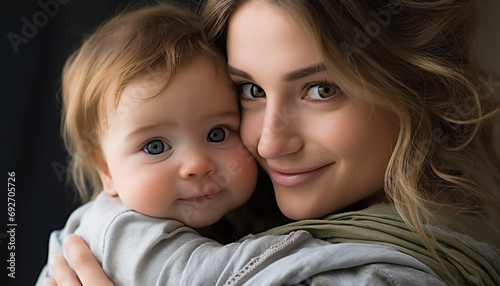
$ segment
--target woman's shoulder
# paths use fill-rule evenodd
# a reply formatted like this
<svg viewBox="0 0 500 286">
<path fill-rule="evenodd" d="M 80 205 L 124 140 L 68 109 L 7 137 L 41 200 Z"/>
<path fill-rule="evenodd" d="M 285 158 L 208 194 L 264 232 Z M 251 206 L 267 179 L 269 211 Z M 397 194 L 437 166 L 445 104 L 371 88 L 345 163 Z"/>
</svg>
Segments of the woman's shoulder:
<svg viewBox="0 0 500 286">
<path fill-rule="evenodd" d="M 355 267 L 331 271 L 319 274 L 312 277 L 303 282 L 302 285 L 318 286 L 323 285 L 350 285 L 354 286 L 371 285 L 395 285 L 409 285 L 427 285 L 432 286 L 447 285 L 444 281 L 426 272 L 410 267 L 402 265 L 396 265 L 388 263 L 373 264 L 363 265 Z"/>
<path fill-rule="evenodd" d="M 361 285 L 445 285 L 438 275 L 423 263 L 411 256 L 403 253 L 393 248 L 378 245 L 358 243 L 344 243 L 340 244 L 325 244 L 312 247 L 305 247 L 272 262 L 252 273 L 243 273 L 247 269 L 255 269 L 259 267 L 245 267 L 227 282 L 233 281 L 231 285 L 237 285 L 244 283 L 251 285 Z M 255 264 L 255 260 L 250 263 Z"/>
</svg>

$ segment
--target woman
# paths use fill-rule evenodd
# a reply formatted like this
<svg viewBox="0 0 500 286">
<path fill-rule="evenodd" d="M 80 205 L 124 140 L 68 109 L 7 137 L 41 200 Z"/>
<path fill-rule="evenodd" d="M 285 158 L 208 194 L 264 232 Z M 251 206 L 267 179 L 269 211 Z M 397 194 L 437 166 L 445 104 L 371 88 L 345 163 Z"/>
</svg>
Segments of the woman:
<svg viewBox="0 0 500 286">
<path fill-rule="evenodd" d="M 450 285 L 495 285 L 500 283 L 499 248 L 498 244 L 500 167 L 498 127 L 499 100 L 489 93 L 476 89 L 481 74 L 470 55 L 470 46 L 477 20 L 474 1 L 372 1 L 363 3 L 351 1 L 256 1 L 207 1 L 203 13 L 208 36 L 227 51 L 229 73 L 239 90 L 242 109 L 241 137 L 244 143 L 272 179 L 279 207 L 287 217 L 300 221 L 272 230 L 266 234 L 281 234 L 301 229 L 330 242 L 359 242 L 390 246 L 423 262 Z M 103 276 L 87 277 L 86 271 L 96 272 L 96 265 L 91 263 L 79 240 L 72 238 L 69 252 L 77 252 L 75 268 L 83 281 L 100 282 Z M 252 282 L 274 272 L 263 269 Z M 73 276 L 60 265 L 61 277 Z"/>
</svg>

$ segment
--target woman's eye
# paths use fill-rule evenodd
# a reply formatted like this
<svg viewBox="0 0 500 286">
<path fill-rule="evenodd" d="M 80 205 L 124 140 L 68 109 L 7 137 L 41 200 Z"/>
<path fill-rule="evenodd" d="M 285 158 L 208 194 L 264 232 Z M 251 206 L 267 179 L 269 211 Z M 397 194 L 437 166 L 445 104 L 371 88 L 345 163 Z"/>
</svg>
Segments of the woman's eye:
<svg viewBox="0 0 500 286">
<path fill-rule="evenodd" d="M 317 84 L 313 86 L 308 89 L 306 97 L 312 99 L 318 100 L 327 99 L 332 97 L 341 92 L 339 87 L 333 84 L 321 83 L 322 84 Z"/>
<path fill-rule="evenodd" d="M 157 139 L 155 139 L 145 144 L 145 145 L 142 150 L 151 155 L 157 155 L 161 154 L 166 151 L 170 149 L 170 146 L 169 146 L 161 140 Z"/>
<path fill-rule="evenodd" d="M 259 86 L 254 84 L 248 83 L 240 86 L 241 94 L 243 98 L 251 99 L 254 98 L 261 98 L 266 96 L 265 91 Z"/>
<path fill-rule="evenodd" d="M 218 127 L 211 129 L 207 137 L 208 142 L 214 142 L 216 143 L 224 141 L 228 136 L 231 131 L 230 132 L 227 128 L 219 127 Z"/>
</svg>

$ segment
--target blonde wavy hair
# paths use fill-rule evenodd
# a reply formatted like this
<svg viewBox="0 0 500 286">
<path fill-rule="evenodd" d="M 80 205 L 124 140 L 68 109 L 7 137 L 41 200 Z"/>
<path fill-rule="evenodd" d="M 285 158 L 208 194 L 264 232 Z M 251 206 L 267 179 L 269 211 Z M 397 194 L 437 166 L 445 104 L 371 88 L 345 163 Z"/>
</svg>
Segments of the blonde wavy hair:
<svg viewBox="0 0 500 286">
<path fill-rule="evenodd" d="M 500 165 L 499 92 L 484 88 L 482 82 L 490 80 L 493 75 L 481 71 L 472 56 L 471 47 L 478 24 L 478 11 L 474 0 L 436 0 L 432 1 L 394 0 L 355 1 L 341 0 L 259 0 L 284 9 L 300 22 L 311 35 L 328 70 L 347 94 L 394 112 L 399 120 L 399 136 L 385 174 L 385 192 L 390 201 L 407 224 L 418 234 L 429 249 L 437 257 L 438 246 L 431 234 L 426 232 L 423 224 L 433 221 L 432 211 L 438 210 L 458 214 L 467 214 L 491 225 L 497 231 L 500 224 Z M 246 0 L 207 0 L 201 12 L 208 39 L 224 51 L 227 24 L 233 10 Z"/>
<path fill-rule="evenodd" d="M 61 126 L 62 135 L 70 158 L 68 175 L 84 202 L 96 196 L 103 188 L 96 167 L 104 159 L 101 153 L 100 142 L 102 132 L 106 125 L 106 104 L 112 102 L 116 108 L 123 90 L 132 81 L 160 75 L 165 79 L 164 91 L 179 68 L 195 56 L 204 56 L 211 60 L 223 70 L 224 61 L 220 53 L 208 45 L 204 36 L 201 25 L 192 12 L 172 5 L 158 3 L 153 5 L 129 7 L 101 25 L 83 41 L 82 45 L 70 55 L 64 66 L 62 74 L 62 92 L 63 112 Z"/>
</svg>

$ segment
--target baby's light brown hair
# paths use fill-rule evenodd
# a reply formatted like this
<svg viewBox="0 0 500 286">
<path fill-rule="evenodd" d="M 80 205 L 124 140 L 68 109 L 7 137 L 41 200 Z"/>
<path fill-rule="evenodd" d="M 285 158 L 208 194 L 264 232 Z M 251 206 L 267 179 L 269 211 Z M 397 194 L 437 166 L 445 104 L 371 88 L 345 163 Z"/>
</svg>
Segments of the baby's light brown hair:
<svg viewBox="0 0 500 286">
<path fill-rule="evenodd" d="M 165 4 L 156 4 L 127 10 L 120 13 L 104 23 L 86 38 L 78 49 L 70 55 L 65 64 L 62 74 L 62 94 L 63 112 L 61 124 L 61 130 L 65 145 L 70 157 L 68 175 L 84 202 L 96 196 L 102 189 L 102 183 L 95 167 L 103 161 L 100 144 L 103 127 L 106 127 L 106 110 L 116 109 L 124 88 L 135 80 L 161 75 L 165 82 L 164 86 L 160 93 L 167 87 L 179 68 L 195 57 L 204 56 L 223 69 L 224 60 L 219 53 L 208 45 L 202 32 L 202 28 L 195 16 L 188 10 Z"/>
</svg>

